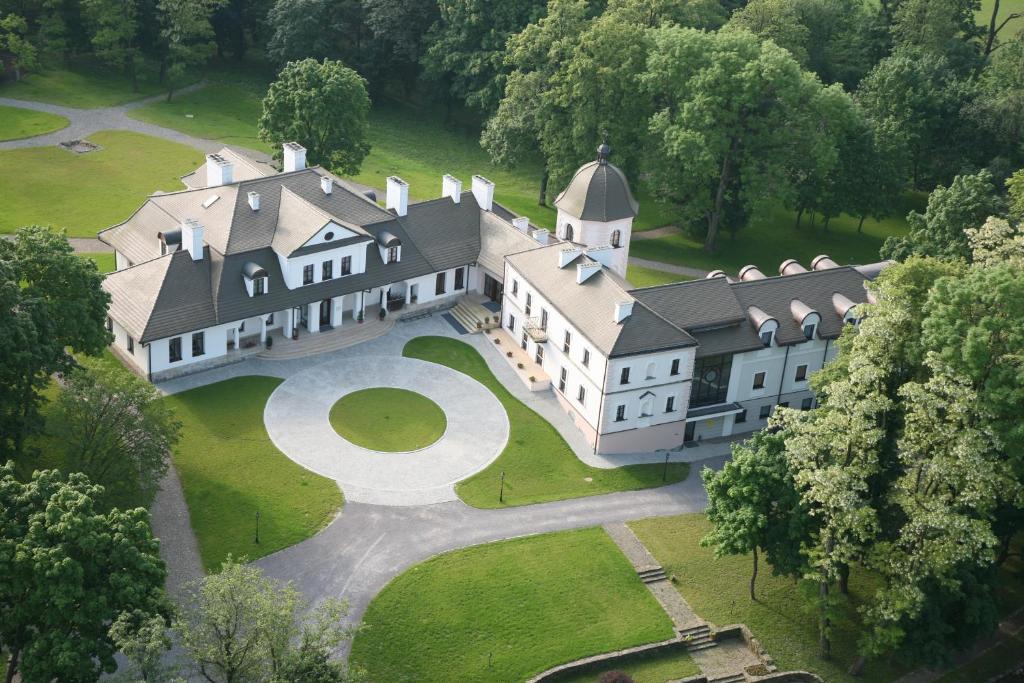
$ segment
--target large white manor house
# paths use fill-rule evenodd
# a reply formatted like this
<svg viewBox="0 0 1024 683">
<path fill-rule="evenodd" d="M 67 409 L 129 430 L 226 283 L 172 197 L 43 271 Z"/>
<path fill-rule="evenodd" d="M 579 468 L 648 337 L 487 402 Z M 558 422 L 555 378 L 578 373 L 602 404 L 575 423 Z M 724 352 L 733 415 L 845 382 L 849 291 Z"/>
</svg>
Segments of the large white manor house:
<svg viewBox="0 0 1024 683">
<path fill-rule="evenodd" d="M 783 263 L 776 277 L 748 265 L 733 278 L 718 270 L 699 280 L 635 289 L 625 280 L 632 223 L 639 209 L 623 173 L 608 161 L 610 149 L 602 144 L 596 160 L 582 166 L 556 201 L 558 230 L 553 235 L 495 203 L 493 183 L 474 175 L 468 192 L 452 175 L 442 177 L 440 198 L 410 204 L 407 183 L 389 176 L 383 209 L 374 194 L 319 167 L 306 168 L 303 147 L 291 142 L 283 147 L 283 171 L 228 149 L 208 156 L 205 165 L 183 178 L 186 190 L 152 195 L 127 221 L 98 233 L 101 240 L 115 248 L 117 268 L 103 282 L 112 299 L 108 315 L 116 356 L 152 382 L 244 359 L 270 342 L 276 351 L 314 335 L 356 335 L 361 326 L 448 309 L 465 297 L 489 301 L 505 345 L 494 345 L 502 356 L 512 347 L 536 376 L 549 378 L 551 390 L 598 453 L 646 452 L 758 429 L 777 405 L 808 409 L 814 405 L 807 378 L 835 355 L 834 342 L 845 324 L 857 324 L 856 305 L 868 299 L 866 284 L 886 265 L 842 266 L 821 255 L 805 267 L 793 260 Z"/>
</svg>

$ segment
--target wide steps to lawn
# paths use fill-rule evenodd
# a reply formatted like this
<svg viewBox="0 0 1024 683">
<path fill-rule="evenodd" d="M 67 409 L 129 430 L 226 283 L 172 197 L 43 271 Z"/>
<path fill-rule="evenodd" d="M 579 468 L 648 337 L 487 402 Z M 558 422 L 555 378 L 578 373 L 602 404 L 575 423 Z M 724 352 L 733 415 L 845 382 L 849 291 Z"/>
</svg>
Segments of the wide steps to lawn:
<svg viewBox="0 0 1024 683">
<path fill-rule="evenodd" d="M 640 579 L 646 584 L 667 580 L 666 574 L 663 568 L 659 567 L 643 570 L 637 572 Z"/>
<path fill-rule="evenodd" d="M 450 312 L 453 316 L 468 332 L 473 333 L 483 330 L 488 330 L 499 326 L 500 319 L 497 313 L 492 312 L 480 304 L 467 298 L 462 298 Z"/>
<path fill-rule="evenodd" d="M 746 679 L 742 672 L 721 677 L 708 679 L 708 683 L 743 683 Z"/>
<path fill-rule="evenodd" d="M 307 357 L 342 349 L 375 339 L 387 333 L 395 324 L 394 319 L 389 317 L 384 320 L 369 320 L 361 324 L 347 321 L 343 327 L 317 333 L 301 332 L 298 340 L 286 339 L 276 334 L 271 348 L 265 349 L 258 354 L 260 358 L 276 360 L 286 360 Z"/>
</svg>

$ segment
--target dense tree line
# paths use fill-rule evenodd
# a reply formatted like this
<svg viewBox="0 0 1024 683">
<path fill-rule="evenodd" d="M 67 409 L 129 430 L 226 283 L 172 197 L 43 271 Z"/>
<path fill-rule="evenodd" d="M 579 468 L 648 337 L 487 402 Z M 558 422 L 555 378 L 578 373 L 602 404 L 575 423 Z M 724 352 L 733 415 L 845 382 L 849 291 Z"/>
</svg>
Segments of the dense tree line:
<svg viewBox="0 0 1024 683">
<path fill-rule="evenodd" d="M 821 654 L 830 657 L 832 627 L 846 603 L 847 582 L 852 569 L 878 577 L 878 587 L 865 595 L 859 610 L 859 659 L 849 664 L 855 673 L 874 658 L 896 657 L 910 664 L 943 664 L 955 652 L 994 632 L 999 615 L 996 593 L 1000 569 L 1011 555 L 1011 542 L 1024 521 L 1024 431 L 1019 420 L 1024 398 L 1024 235 L 1020 223 L 1021 172 L 1010 179 L 1008 198 L 1001 196 L 987 171 L 958 177 L 931 193 L 925 214 L 912 213 L 910 236 L 886 244 L 883 255 L 901 258 L 870 285 L 872 302 L 857 308 L 860 324 L 848 326 L 839 340 L 837 359 L 810 379 L 821 405 L 813 411 L 776 410 L 767 430 L 734 447 L 732 460 L 721 472 L 705 471 L 713 531 L 703 540 L 721 554 L 754 554 L 749 596 L 755 600 L 759 556 L 764 554 L 773 572 L 817 585 Z"/>
</svg>

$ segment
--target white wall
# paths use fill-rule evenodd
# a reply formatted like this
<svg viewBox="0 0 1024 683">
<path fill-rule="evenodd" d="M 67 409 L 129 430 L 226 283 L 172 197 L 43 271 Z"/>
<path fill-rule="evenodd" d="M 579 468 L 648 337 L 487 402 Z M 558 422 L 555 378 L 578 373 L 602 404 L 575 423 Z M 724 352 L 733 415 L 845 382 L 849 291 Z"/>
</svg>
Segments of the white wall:
<svg viewBox="0 0 1024 683">
<path fill-rule="evenodd" d="M 341 277 L 341 259 L 345 256 L 352 256 L 351 276 L 365 272 L 368 243 L 362 243 L 316 253 L 288 258 L 278 255 L 279 262 L 286 285 L 290 290 L 303 286 L 303 270 L 306 265 L 313 264 L 313 285 L 322 281 L 322 265 L 324 261 L 332 260 L 332 279 L 337 279 Z"/>
<path fill-rule="evenodd" d="M 611 359 L 608 365 L 605 402 L 600 431 L 604 433 L 618 432 L 683 420 L 686 414 L 689 400 L 695 353 L 695 348 L 686 348 L 663 352 Z M 652 413 L 650 417 L 640 417 L 643 406 L 646 401 L 651 401 Z M 622 368 L 630 368 L 629 384 L 624 385 L 620 383 Z M 618 405 L 625 405 L 625 421 L 615 421 Z M 665 411 L 668 396 L 675 397 L 674 408 L 670 413 Z M 678 375 L 671 375 L 672 360 L 680 360 Z M 642 399 L 643 394 L 654 394 Z M 650 368 L 651 376 L 647 376 Z"/>
<path fill-rule="evenodd" d="M 136 340 L 134 340 L 133 350 L 129 351 L 128 346 L 129 334 L 121 324 L 112 320 L 112 327 L 111 331 L 114 337 L 113 345 L 119 353 L 118 356 L 132 364 L 137 371 L 145 376 L 148 372 L 148 349 Z"/>
<path fill-rule="evenodd" d="M 169 362 L 169 338 L 155 340 L 150 343 L 152 364 L 151 372 L 155 374 L 170 369 L 176 370 L 194 363 L 205 361 L 227 355 L 228 330 L 238 327 L 240 320 L 232 323 L 219 325 L 202 330 L 205 334 L 204 355 L 192 357 L 192 333 L 181 334 L 182 361 Z"/>
<path fill-rule="evenodd" d="M 626 277 L 628 254 L 631 237 L 632 217 L 610 222 L 582 221 L 560 210 L 557 213 L 556 233 L 558 237 L 564 239 L 565 235 L 565 225 L 572 225 L 574 232 L 574 242 L 591 247 L 605 246 L 610 244 L 612 234 L 616 229 L 621 232 L 620 246 L 614 250 L 610 268 L 622 277 Z"/>
</svg>

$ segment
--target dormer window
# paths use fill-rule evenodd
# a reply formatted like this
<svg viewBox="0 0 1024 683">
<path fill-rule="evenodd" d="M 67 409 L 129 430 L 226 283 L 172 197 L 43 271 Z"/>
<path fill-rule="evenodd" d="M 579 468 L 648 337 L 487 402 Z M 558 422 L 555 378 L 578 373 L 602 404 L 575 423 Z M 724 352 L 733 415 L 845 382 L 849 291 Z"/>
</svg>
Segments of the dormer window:
<svg viewBox="0 0 1024 683">
<path fill-rule="evenodd" d="M 394 263 L 399 261 L 399 250 L 398 246 L 388 247 L 387 254 L 387 263 Z"/>
<path fill-rule="evenodd" d="M 816 327 L 816 323 L 808 323 L 803 326 L 803 332 L 806 339 L 810 340 L 815 337 Z"/>
<path fill-rule="evenodd" d="M 569 242 L 572 242 L 574 239 L 574 230 L 571 224 L 566 224 L 564 231 L 564 239 Z"/>
<path fill-rule="evenodd" d="M 760 338 L 762 343 L 764 347 L 770 347 L 772 344 L 774 335 L 774 331 L 765 331 L 760 333 Z"/>
<path fill-rule="evenodd" d="M 253 262 L 246 262 L 243 267 L 243 278 L 249 296 L 258 296 L 266 294 L 268 290 L 268 274 L 262 267 Z"/>
<path fill-rule="evenodd" d="M 378 246 L 382 260 L 387 264 L 400 262 L 401 257 L 401 241 L 398 237 L 386 230 L 382 230 L 377 236 Z"/>
</svg>

